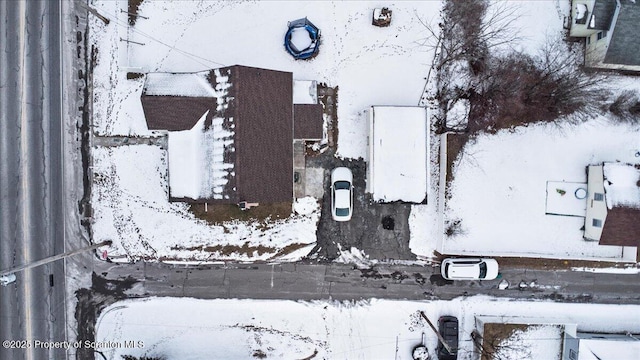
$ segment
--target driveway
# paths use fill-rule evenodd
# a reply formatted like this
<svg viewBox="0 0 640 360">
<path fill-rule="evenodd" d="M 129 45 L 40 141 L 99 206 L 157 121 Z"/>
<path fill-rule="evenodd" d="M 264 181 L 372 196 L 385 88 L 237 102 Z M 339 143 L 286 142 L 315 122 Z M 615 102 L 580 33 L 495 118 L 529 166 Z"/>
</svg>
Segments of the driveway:
<svg viewBox="0 0 640 360">
<path fill-rule="evenodd" d="M 409 232 L 408 219 L 411 208 L 410 204 L 394 203 L 385 204 L 373 203 L 370 196 L 365 193 L 365 186 L 366 162 L 361 159 L 355 160 L 351 159 L 345 160 L 339 159 L 329 153 L 307 158 L 307 167 L 324 167 L 324 186 L 325 192 L 322 201 L 321 217 L 317 228 L 317 245 L 308 257 L 322 262 L 335 260 L 340 254 L 340 249 L 347 252 L 352 246 L 365 253 L 369 258 L 386 261 L 393 260 L 416 260 L 415 255 L 409 250 Z M 331 204 L 329 187 L 331 170 L 341 165 L 350 168 L 353 172 L 355 192 L 354 197 L 354 207 L 352 219 L 347 222 L 337 222 L 332 219 L 330 210 Z"/>
</svg>

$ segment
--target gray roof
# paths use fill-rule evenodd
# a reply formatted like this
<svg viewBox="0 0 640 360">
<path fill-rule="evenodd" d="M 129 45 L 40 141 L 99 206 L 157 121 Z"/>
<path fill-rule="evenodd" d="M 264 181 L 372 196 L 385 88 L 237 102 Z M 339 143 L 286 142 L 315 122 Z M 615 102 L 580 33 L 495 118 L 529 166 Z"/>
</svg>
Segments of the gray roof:
<svg viewBox="0 0 640 360">
<path fill-rule="evenodd" d="M 621 5 L 616 23 L 614 26 L 613 31 L 607 52 L 605 56 L 604 63 L 640 66 L 640 38 L 637 33 L 640 29 L 640 1 L 633 2 L 626 0 L 622 0 Z"/>
<path fill-rule="evenodd" d="M 589 18 L 588 27 L 589 29 L 606 30 L 610 29 L 612 19 L 614 15 L 616 8 L 616 0 L 596 0 L 593 9 L 592 13 Z M 593 26 L 591 26 L 591 18 L 595 19 L 593 20 Z"/>
</svg>

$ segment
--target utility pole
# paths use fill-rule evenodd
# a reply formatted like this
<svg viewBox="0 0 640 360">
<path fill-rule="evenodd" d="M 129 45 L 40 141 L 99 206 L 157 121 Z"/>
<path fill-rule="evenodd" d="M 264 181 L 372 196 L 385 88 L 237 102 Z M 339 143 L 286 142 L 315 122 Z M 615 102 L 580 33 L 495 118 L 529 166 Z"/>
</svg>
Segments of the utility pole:
<svg viewBox="0 0 640 360">
<path fill-rule="evenodd" d="M 82 1 L 78 0 L 75 2 L 82 7 L 101 20 L 106 25 L 110 24 L 110 20 L 104 16 L 99 13 L 98 12 L 98 11 Z"/>
<path fill-rule="evenodd" d="M 438 339 L 440 342 L 450 354 L 454 354 L 450 346 L 446 343 L 444 339 L 435 327 L 427 317 L 424 313 L 423 311 L 420 311 L 421 316 L 425 319 L 428 324 L 435 333 L 437 335 Z"/>
<path fill-rule="evenodd" d="M 125 13 L 131 16 L 133 16 L 145 19 L 149 19 L 148 17 L 129 12 L 123 9 L 121 9 L 121 13 Z"/>
<path fill-rule="evenodd" d="M 107 239 L 106 241 L 83 248 L 52 256 L 27 264 L 21 265 L 13 268 L 0 271 L 0 277 L 28 269 L 36 267 L 50 263 L 61 259 L 96 249 L 102 246 L 111 245 L 112 241 Z"/>
</svg>

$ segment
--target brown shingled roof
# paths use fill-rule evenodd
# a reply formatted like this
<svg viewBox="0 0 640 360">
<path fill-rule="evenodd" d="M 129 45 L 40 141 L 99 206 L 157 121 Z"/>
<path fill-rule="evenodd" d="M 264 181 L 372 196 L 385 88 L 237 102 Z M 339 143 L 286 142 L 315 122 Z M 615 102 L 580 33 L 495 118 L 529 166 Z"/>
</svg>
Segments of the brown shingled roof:
<svg viewBox="0 0 640 360">
<path fill-rule="evenodd" d="M 147 124 L 149 130 L 159 130 L 178 131 L 191 129 L 204 114 L 207 111 L 216 106 L 215 98 L 174 96 L 151 96 L 144 94 L 140 97 Z M 209 117 L 213 114 L 210 112 Z"/>
<path fill-rule="evenodd" d="M 608 210 L 601 237 L 599 243 L 601 245 L 634 246 L 640 247 L 640 209 L 627 207 L 614 207 Z"/>
<path fill-rule="evenodd" d="M 317 140 L 322 139 L 323 135 L 323 117 L 322 115 L 323 111 L 322 104 L 294 104 L 294 139 Z"/>
<path fill-rule="evenodd" d="M 142 94 L 142 103 L 149 129 L 175 131 L 191 129 L 207 110 L 211 110 L 205 122 L 205 127 L 209 127 L 212 118 L 224 118 L 223 128 L 234 132 L 233 151 L 224 154 L 225 163 L 233 163 L 234 167 L 223 192 L 225 199 L 189 199 L 172 197 L 171 201 L 205 202 L 222 204 L 243 201 L 263 203 L 292 202 L 293 195 L 293 82 L 291 73 L 236 65 L 219 69 L 221 76 L 228 76 L 229 87 L 226 98 L 229 102 L 221 108 L 214 97 L 164 96 Z M 214 69 L 208 73 L 207 78 L 214 89 L 217 83 Z"/>
<path fill-rule="evenodd" d="M 293 201 L 293 82 L 291 73 L 233 65 L 229 82 L 233 83 L 230 94 L 235 97 L 235 137 L 236 157 L 235 172 L 239 201 L 271 203 Z"/>
</svg>

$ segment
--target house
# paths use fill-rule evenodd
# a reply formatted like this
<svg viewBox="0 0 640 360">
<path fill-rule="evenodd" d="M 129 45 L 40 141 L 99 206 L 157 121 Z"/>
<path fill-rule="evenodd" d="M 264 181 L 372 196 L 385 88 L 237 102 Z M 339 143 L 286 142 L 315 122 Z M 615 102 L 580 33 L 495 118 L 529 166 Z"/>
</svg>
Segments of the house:
<svg viewBox="0 0 640 360">
<path fill-rule="evenodd" d="M 484 360 L 493 359 L 521 359 L 526 358 L 557 359 L 563 350 L 563 341 L 566 333 L 576 334 L 576 324 L 567 324 L 564 319 L 553 317 L 556 315 L 542 317 L 522 316 L 506 316 L 484 315 L 474 315 L 474 329 L 471 334 L 475 350 L 478 355 L 476 359 Z M 534 353 L 532 349 L 539 349 L 544 346 L 545 354 Z M 545 345 L 540 346 L 541 342 Z"/>
<path fill-rule="evenodd" d="M 427 108 L 411 106 L 372 106 L 369 111 L 369 123 L 368 146 L 369 160 L 367 170 L 366 191 L 372 195 L 373 200 L 382 202 L 403 201 L 417 203 L 426 203 L 429 186 L 429 121 Z"/>
<path fill-rule="evenodd" d="M 574 334 L 565 333 L 562 357 L 562 360 L 603 360 L 626 359 L 640 359 L 640 340 L 630 334 L 589 333 L 583 332 L 577 332 Z"/>
<path fill-rule="evenodd" d="M 307 104 L 296 120 L 294 113 L 294 83 L 291 73 L 236 65 L 197 73 L 153 73 L 147 74 L 141 100 L 148 128 L 166 133 L 168 138 L 168 158 L 169 200 L 174 201 L 201 202 L 216 204 L 235 204 L 245 201 L 253 203 L 268 203 L 293 202 L 293 142 L 297 127 L 294 121 L 299 120 L 301 125 L 297 132 L 301 137 L 322 138 L 322 104 Z"/>
<path fill-rule="evenodd" d="M 626 164 L 620 163 L 606 162 L 601 164 L 587 166 L 587 205 L 584 232 L 584 239 L 598 241 L 600 245 L 640 246 L 640 164 Z"/>
<path fill-rule="evenodd" d="M 323 122 L 318 120 L 323 118 L 323 107 L 318 101 L 318 86 L 316 81 L 310 80 L 295 80 L 293 87 L 294 119 L 294 138 L 306 140 L 321 140 L 324 136 Z"/>
<path fill-rule="evenodd" d="M 640 26 L 640 2 L 633 0 L 573 0 L 571 12 L 570 37 L 585 38 L 585 66 L 595 68 L 640 71 L 640 39 L 637 35 L 638 26 Z"/>
<path fill-rule="evenodd" d="M 506 350 L 506 354 L 516 355 L 520 353 L 532 355 L 529 350 L 533 348 L 539 348 L 539 343 L 543 340 L 547 356 L 557 352 L 557 356 L 552 357 L 564 360 L 589 360 L 640 359 L 640 340 L 631 334 L 617 333 L 593 333 L 577 331 L 582 325 L 568 322 L 567 318 L 556 314 L 554 318 L 549 316 L 540 317 L 475 315 L 475 328 L 471 334 L 476 350 L 481 354 L 480 359 L 490 358 L 501 350 Z M 552 331 L 545 331 L 543 338 L 538 337 L 514 336 L 513 327 L 526 331 L 544 328 Z M 502 327 L 510 330 L 510 338 L 503 339 L 498 343 L 491 337 L 504 333 L 504 331 L 496 330 Z"/>
</svg>

